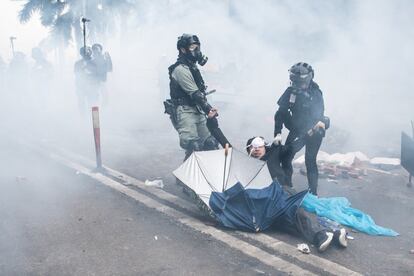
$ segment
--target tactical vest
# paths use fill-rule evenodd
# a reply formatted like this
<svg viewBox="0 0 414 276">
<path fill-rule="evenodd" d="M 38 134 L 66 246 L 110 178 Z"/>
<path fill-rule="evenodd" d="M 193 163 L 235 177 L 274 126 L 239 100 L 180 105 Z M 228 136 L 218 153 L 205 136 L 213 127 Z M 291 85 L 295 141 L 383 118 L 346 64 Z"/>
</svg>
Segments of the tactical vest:
<svg viewBox="0 0 414 276">
<path fill-rule="evenodd" d="M 298 132 L 302 131 L 306 131 L 316 124 L 316 122 L 322 118 L 318 118 L 314 115 L 321 112 L 323 116 L 323 105 L 319 105 L 321 102 L 322 97 L 322 93 L 316 83 L 312 82 L 308 90 L 299 94 L 295 94 L 292 88 L 290 86 L 290 92 L 288 105 L 291 116 L 290 121 L 290 127 Z"/>
<path fill-rule="evenodd" d="M 168 68 L 170 81 L 170 95 L 171 99 L 182 104 L 193 106 L 197 105 L 191 100 L 191 98 L 180 86 L 172 77 L 172 73 L 176 67 L 180 65 L 184 65 L 188 66 L 191 73 L 199 90 L 204 93 L 206 88 L 204 81 L 198 68 L 190 63 L 183 57 L 179 57 L 175 63 Z"/>
</svg>

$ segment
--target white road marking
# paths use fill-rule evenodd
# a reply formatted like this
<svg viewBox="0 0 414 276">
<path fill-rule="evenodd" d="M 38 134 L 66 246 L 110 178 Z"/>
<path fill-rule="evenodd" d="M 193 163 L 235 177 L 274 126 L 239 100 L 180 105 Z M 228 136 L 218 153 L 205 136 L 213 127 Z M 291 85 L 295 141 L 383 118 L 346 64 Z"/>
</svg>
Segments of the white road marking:
<svg viewBox="0 0 414 276">
<path fill-rule="evenodd" d="M 268 261 L 273 258 L 277 259 L 276 263 L 283 262 L 282 267 L 289 267 L 294 266 L 294 268 L 302 270 L 299 275 L 312 275 L 312 273 L 272 255 L 254 246 L 220 230 L 206 225 L 170 207 L 163 205 L 152 199 L 143 195 L 136 191 L 128 188 L 124 185 L 132 185 L 142 189 L 161 199 L 165 200 L 186 210 L 192 212 L 196 210 L 194 205 L 176 196 L 159 189 L 155 189 L 152 187 L 147 187 L 142 181 L 110 168 L 105 167 L 108 174 L 126 184 L 122 185 L 115 181 L 99 173 L 92 173 L 90 169 L 69 160 L 57 154 L 49 154 L 51 158 L 63 164 L 95 179 L 106 185 L 111 187 L 125 194 L 146 205 L 174 218 L 190 227 L 201 232 L 212 235 L 218 240 L 225 241 L 229 235 L 235 244 L 228 244 L 229 246 L 244 251 L 236 247 L 239 243 L 241 247 L 248 246 L 256 249 L 247 253 L 250 256 L 278 269 L 277 266 L 271 265 L 272 261 Z M 285 254 L 298 260 L 303 263 L 313 266 L 334 275 L 363 275 L 359 273 L 333 262 L 314 255 L 304 255 L 298 252 L 295 247 L 290 245 L 275 238 L 264 234 L 257 234 L 238 232 L 240 234 L 280 253 Z M 95 163 L 87 158 L 55 146 L 54 150 L 59 152 L 63 155 L 82 163 L 90 167 L 94 167 Z M 265 260 L 255 255 L 257 250 L 259 250 L 269 257 Z M 46 148 L 43 146 L 43 154 L 50 152 L 50 144 Z M 24 143 L 27 146 L 31 147 L 34 151 L 39 151 L 40 144 L 36 148 L 31 145 Z M 213 234 L 218 232 L 221 233 L 221 237 L 217 237 Z M 151 203 L 156 203 L 157 207 L 151 207 Z M 187 220 L 191 221 L 193 225 L 187 225 Z M 207 227 L 215 230 L 206 231 Z M 181 221 L 182 216 L 187 218 Z M 116 186 L 108 185 L 110 183 Z"/>
<path fill-rule="evenodd" d="M 216 228 L 207 226 L 199 221 L 177 210 L 162 204 L 155 200 L 123 185 L 112 179 L 99 173 L 93 173 L 87 168 L 79 164 L 73 162 L 56 154 L 50 154 L 50 157 L 54 160 L 64 165 L 92 178 L 113 189 L 132 198 L 148 207 L 156 210 L 172 218 L 189 227 L 202 233 L 207 234 L 235 249 L 240 251 L 246 255 L 256 259 L 263 263 L 276 269 L 293 275 L 317 275 L 300 267 L 277 257 L 259 248 L 228 234 L 221 230 Z"/>
</svg>

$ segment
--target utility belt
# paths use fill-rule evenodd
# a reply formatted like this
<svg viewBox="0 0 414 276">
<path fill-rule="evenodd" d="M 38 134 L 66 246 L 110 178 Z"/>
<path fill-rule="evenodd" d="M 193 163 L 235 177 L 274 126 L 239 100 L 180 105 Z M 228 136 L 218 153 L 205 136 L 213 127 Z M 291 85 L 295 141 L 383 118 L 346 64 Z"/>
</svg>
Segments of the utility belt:
<svg viewBox="0 0 414 276">
<path fill-rule="evenodd" d="M 192 101 L 188 100 L 190 99 L 184 98 L 177 98 L 175 99 L 171 99 L 172 103 L 176 106 L 184 105 L 189 106 L 193 106 L 193 107 L 197 105 Z"/>
<path fill-rule="evenodd" d="M 182 105 L 188 106 L 197 107 L 197 105 L 191 101 L 185 98 L 178 98 L 174 99 L 168 99 L 163 102 L 164 106 L 164 113 L 169 115 L 171 121 L 175 129 L 177 129 L 177 107 L 180 106 L 184 106 Z"/>
</svg>

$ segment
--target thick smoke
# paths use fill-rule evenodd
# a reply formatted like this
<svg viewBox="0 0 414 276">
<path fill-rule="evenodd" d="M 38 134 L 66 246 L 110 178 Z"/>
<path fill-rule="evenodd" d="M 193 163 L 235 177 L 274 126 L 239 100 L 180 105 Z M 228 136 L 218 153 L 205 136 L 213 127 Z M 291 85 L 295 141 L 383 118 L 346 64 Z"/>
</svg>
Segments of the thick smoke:
<svg viewBox="0 0 414 276">
<path fill-rule="evenodd" d="M 138 139 L 136 130 L 144 130 L 176 136 L 163 110 L 162 102 L 168 93 L 168 80 L 167 67 L 175 61 L 177 55 L 176 40 L 181 33 L 195 33 L 201 38 L 201 50 L 209 57 L 209 62 L 202 69 L 209 89 L 217 89 L 216 93 L 210 96 L 210 101 L 219 108 L 221 127 L 237 145 L 254 135 L 262 135 L 271 140 L 273 129 L 273 115 L 277 108 L 276 101 L 289 84 L 287 69 L 296 62 L 303 61 L 310 63 L 315 69 L 315 81 L 320 85 L 325 97 L 326 115 L 331 116 L 332 126 L 324 145 L 330 151 L 359 150 L 374 154 L 381 153 L 398 154 L 400 130 L 409 130 L 409 121 L 414 118 L 411 106 L 414 101 L 414 95 L 408 91 L 414 86 L 408 66 L 414 61 L 414 55 L 411 50 L 414 43 L 411 16 L 414 4 L 410 1 L 293 1 L 202 1 L 167 0 L 163 1 L 129 1 L 134 5 L 121 16 L 115 16 L 105 34 L 100 37 L 88 36 L 88 44 L 99 42 L 111 53 L 114 63 L 114 71 L 107 82 L 108 102 L 102 106 L 102 118 L 107 129 L 115 130 L 124 135 L 133 134 Z M 74 90 L 73 64 L 79 57 L 75 39 L 63 53 L 49 49 L 48 57 L 55 67 L 54 93 L 52 97 L 42 98 L 42 102 L 51 109 L 47 116 L 48 121 L 59 118 L 59 122 L 53 124 L 52 132 L 60 132 L 63 127 L 73 127 L 72 135 L 89 124 L 89 120 L 78 115 Z M 25 50 L 38 45 L 38 38 L 31 46 L 25 45 Z M 4 29 L 2 38 L 10 35 Z M 48 124 L 40 122 L 37 127 Z"/>
</svg>

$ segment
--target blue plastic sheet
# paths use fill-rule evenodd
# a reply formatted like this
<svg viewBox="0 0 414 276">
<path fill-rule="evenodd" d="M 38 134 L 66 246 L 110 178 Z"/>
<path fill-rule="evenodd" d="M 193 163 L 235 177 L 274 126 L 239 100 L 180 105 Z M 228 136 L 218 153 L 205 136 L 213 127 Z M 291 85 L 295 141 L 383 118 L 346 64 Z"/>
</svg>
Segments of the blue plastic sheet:
<svg viewBox="0 0 414 276">
<path fill-rule="evenodd" d="M 344 197 L 319 198 L 311 194 L 307 194 L 302 203 L 302 207 L 308 211 L 316 214 L 319 216 L 328 218 L 341 224 L 355 229 L 362 232 L 372 235 L 395 236 L 400 235 L 393 230 L 376 225 L 373 219 L 367 214 L 357 209 L 351 207 L 350 202 Z"/>
</svg>

